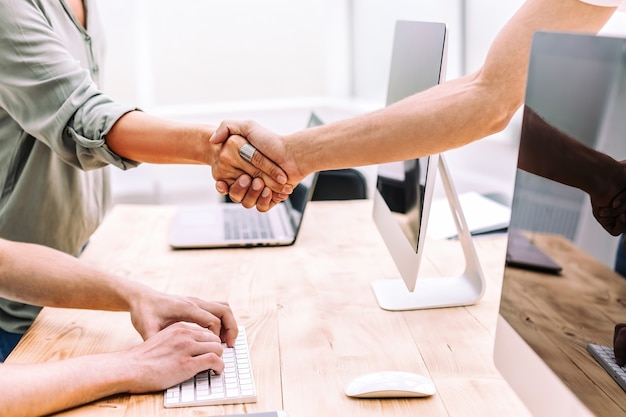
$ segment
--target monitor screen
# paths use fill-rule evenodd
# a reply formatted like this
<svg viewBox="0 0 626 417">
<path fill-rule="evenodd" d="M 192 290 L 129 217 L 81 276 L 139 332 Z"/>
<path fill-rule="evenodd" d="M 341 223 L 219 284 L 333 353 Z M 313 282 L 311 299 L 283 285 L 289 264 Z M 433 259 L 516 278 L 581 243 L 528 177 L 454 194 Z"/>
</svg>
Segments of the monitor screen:
<svg viewBox="0 0 626 417">
<path fill-rule="evenodd" d="M 396 22 L 390 69 L 386 104 L 390 105 L 418 92 L 426 90 L 440 83 L 445 78 L 447 34 L 445 24 L 434 22 L 400 21 Z M 395 217 L 413 251 L 417 252 L 428 169 L 429 157 L 383 164 L 378 167 L 377 190 L 391 211 L 397 213 Z"/>
<path fill-rule="evenodd" d="M 614 327 L 621 322 L 626 322 L 626 279 L 615 271 L 620 231 L 615 217 L 600 215 L 599 207 L 610 207 L 626 186 L 626 174 L 622 174 L 626 152 L 626 39 L 577 34 L 538 32 L 533 39 L 528 76 L 509 233 L 522 237 L 560 266 L 551 272 L 516 264 L 505 265 L 494 353 L 495 363 L 504 377 L 536 416 L 607 416 L 626 415 L 626 393 L 589 351 L 590 343 L 613 348 Z"/>
<path fill-rule="evenodd" d="M 421 254 L 417 240 L 425 238 L 423 219 L 424 199 L 431 194 L 434 186 L 434 175 L 430 175 L 431 181 L 426 188 L 427 173 L 437 166 L 433 157 L 429 169 L 429 157 L 380 165 L 377 183 L 377 189 L 374 194 L 374 219 L 394 261 L 409 290 L 413 291 Z M 445 70 L 447 37 L 445 24 L 433 22 L 407 21 L 396 21 L 391 62 L 389 74 L 387 106 L 411 95 L 437 85 L 442 80 Z"/>
</svg>

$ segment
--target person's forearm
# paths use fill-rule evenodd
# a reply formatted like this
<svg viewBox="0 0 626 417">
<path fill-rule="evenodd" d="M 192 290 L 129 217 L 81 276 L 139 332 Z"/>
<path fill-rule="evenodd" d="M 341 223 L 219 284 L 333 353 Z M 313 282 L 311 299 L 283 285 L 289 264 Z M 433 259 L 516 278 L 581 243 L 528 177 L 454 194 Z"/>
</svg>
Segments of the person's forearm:
<svg viewBox="0 0 626 417">
<path fill-rule="evenodd" d="M 108 310 L 113 311 L 129 311 L 131 298 L 152 290 L 130 280 L 123 280 L 87 265 L 71 256 L 40 245 L 0 240 L 0 296 L 17 301 L 43 306 Z"/>
<path fill-rule="evenodd" d="M 608 155 L 591 148 L 549 123 L 529 106 L 525 106 L 524 113 L 524 124 L 522 128 L 523 139 L 520 144 L 518 165 L 521 169 L 531 173 L 581 190 L 591 195 L 605 188 L 610 180 L 616 180 L 622 176 L 623 170 L 620 163 Z"/>
<path fill-rule="evenodd" d="M 594 7 L 576 0 L 527 0 L 498 34 L 489 51 L 483 67 L 475 74 L 441 84 L 374 113 L 290 135 L 287 141 L 301 170 L 305 173 L 326 169 L 333 169 L 403 160 L 437 153 L 464 145 L 502 130 L 522 103 L 533 35 L 538 30 L 571 31 L 597 33 L 614 12 L 616 8 Z"/>
<path fill-rule="evenodd" d="M 209 139 L 215 130 L 215 126 L 179 122 L 158 118 L 139 111 L 133 111 L 125 115 L 118 120 L 106 137 L 107 146 L 118 155 L 131 160 L 142 162 L 164 164 L 209 164 L 214 147 L 209 144 Z"/>
<path fill-rule="evenodd" d="M 8 364 L 0 364 L 0 386 L 3 392 L 0 396 L 0 414 L 15 417 L 26 416 L 45 415 L 116 394 L 130 391 L 133 368 L 119 358 L 120 353 L 85 356 L 41 364 L 16 365 Z"/>
<path fill-rule="evenodd" d="M 491 88 L 478 81 L 475 76 L 468 76 L 441 85 L 410 97 L 386 108 L 364 115 L 287 135 L 285 142 L 301 170 L 306 174 L 316 171 L 377 164 L 414 158 L 437 153 L 460 146 L 502 129 L 513 112 L 501 114 L 504 106 L 495 106 L 491 109 L 494 94 Z M 520 95 L 508 99 L 519 105 L 522 99 Z M 475 108 L 485 108 L 484 112 L 476 112 Z"/>
<path fill-rule="evenodd" d="M 209 330 L 183 323 L 176 323 L 159 332 L 142 343 L 126 350 L 110 353 L 90 355 L 37 364 L 0 364 L 0 387 L 2 391 L 0 398 L 0 414 L 13 417 L 20 416 L 46 415 L 50 413 L 120 393 L 143 393 L 159 391 L 185 380 L 203 370 L 212 369 L 219 373 L 223 371 L 224 364 L 221 358 L 223 350 L 220 338 Z"/>
</svg>

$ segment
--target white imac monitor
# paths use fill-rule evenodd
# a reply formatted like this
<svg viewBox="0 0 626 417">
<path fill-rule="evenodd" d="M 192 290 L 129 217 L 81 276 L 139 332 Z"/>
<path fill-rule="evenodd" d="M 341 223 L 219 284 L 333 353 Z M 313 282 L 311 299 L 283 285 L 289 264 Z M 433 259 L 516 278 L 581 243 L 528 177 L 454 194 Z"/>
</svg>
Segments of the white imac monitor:
<svg viewBox="0 0 626 417">
<path fill-rule="evenodd" d="M 484 282 L 466 225 L 442 155 L 433 155 L 428 157 L 380 165 L 376 191 L 374 195 L 374 207 L 373 218 L 401 276 L 397 279 L 384 279 L 373 282 L 372 286 L 380 307 L 387 310 L 405 310 L 466 305 L 475 303 L 482 297 Z M 433 22 L 397 21 L 395 31 L 388 89 L 387 106 L 414 94 L 435 86 L 445 79 L 447 48 L 446 24 Z M 463 276 L 443 279 L 418 278 L 422 253 L 426 240 L 426 223 L 438 168 L 441 173 L 457 229 L 465 229 L 458 234 L 463 247 L 468 267 Z"/>
<path fill-rule="evenodd" d="M 531 52 L 507 250 L 511 250 L 512 236 L 523 235 L 530 243 L 559 264 L 562 268 L 554 274 L 509 264 L 505 265 L 493 358 L 497 368 L 534 416 L 626 416 L 626 387 L 622 387 L 607 369 L 615 369 L 610 357 L 616 325 L 626 322 L 626 279 L 615 271 L 620 230 L 613 216 L 600 217 L 596 207 L 609 207 L 626 187 L 624 164 L 626 157 L 626 39 L 577 34 L 538 32 L 534 38 Z M 609 355 L 605 364 L 593 355 L 594 346 L 606 346 Z"/>
</svg>

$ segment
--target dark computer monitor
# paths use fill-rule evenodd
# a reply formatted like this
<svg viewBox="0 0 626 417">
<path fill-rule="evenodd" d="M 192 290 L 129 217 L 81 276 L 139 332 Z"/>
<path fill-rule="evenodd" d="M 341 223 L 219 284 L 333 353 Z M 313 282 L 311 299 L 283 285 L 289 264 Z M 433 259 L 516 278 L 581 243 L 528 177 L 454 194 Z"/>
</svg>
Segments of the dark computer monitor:
<svg viewBox="0 0 626 417">
<path fill-rule="evenodd" d="M 447 55 L 447 29 L 445 24 L 436 22 L 405 21 L 401 20 L 396 22 L 389 75 L 386 105 L 390 105 L 417 93 L 428 89 L 445 80 Z M 379 165 L 377 181 L 377 189 L 392 212 L 407 214 L 421 212 L 427 178 L 428 157 Z M 415 221 L 411 223 L 412 229 L 406 231 L 407 238 L 413 240 L 413 246 L 417 247 L 417 235 L 419 231 L 419 221 Z"/>
<path fill-rule="evenodd" d="M 559 275 L 512 265 L 505 266 L 494 353 L 496 366 L 535 416 L 609 416 L 626 415 L 626 393 L 588 351 L 590 343 L 612 347 L 615 324 L 626 321 L 626 280 L 614 271 L 615 255 L 619 237 L 610 234 L 595 215 L 591 204 L 610 205 L 613 195 L 626 187 L 621 175 L 612 174 L 626 157 L 626 39 L 577 34 L 540 32 L 534 36 L 531 52 L 510 225 L 511 233 L 524 235 L 561 265 Z"/>
<path fill-rule="evenodd" d="M 433 155 L 428 157 L 381 165 L 375 192 L 373 218 L 401 276 L 397 279 L 375 281 L 372 286 L 380 307 L 389 310 L 404 310 L 454 306 L 472 304 L 482 297 L 483 292 L 482 277 L 469 235 L 465 234 L 461 237 L 469 262 L 470 273 L 465 273 L 463 277 L 435 280 L 422 277 L 418 280 L 421 259 L 426 240 L 426 228 L 429 210 L 438 169 L 443 166 L 442 177 L 447 193 L 456 210 L 454 218 L 459 219 L 460 208 L 443 160 L 443 156 Z M 387 106 L 409 96 L 437 85 L 445 78 L 445 68 L 447 49 L 447 34 L 445 24 L 432 22 L 397 21 L 395 31 L 388 89 Z M 466 278 L 471 275 L 470 284 Z"/>
</svg>

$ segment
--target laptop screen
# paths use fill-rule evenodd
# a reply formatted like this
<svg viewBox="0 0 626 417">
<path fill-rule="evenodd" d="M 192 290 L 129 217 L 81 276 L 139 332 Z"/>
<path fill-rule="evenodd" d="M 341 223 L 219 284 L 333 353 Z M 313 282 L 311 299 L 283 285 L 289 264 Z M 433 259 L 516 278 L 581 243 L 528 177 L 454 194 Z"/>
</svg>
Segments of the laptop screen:
<svg viewBox="0 0 626 417">
<path fill-rule="evenodd" d="M 302 222 L 302 218 L 306 204 L 310 201 L 314 190 L 318 175 L 318 172 L 306 176 L 295 188 L 293 192 L 284 203 L 287 209 L 294 230 L 296 235 Z M 307 128 L 324 125 L 324 124 L 320 117 L 315 112 L 311 112 L 309 118 L 307 125 Z"/>
<path fill-rule="evenodd" d="M 310 201 L 312 193 L 314 189 L 318 174 L 319 173 L 313 173 L 303 179 L 295 188 L 293 192 L 284 203 L 290 218 L 291 223 L 296 235 L 300 227 L 305 207 L 308 201 Z"/>
</svg>

